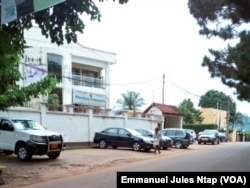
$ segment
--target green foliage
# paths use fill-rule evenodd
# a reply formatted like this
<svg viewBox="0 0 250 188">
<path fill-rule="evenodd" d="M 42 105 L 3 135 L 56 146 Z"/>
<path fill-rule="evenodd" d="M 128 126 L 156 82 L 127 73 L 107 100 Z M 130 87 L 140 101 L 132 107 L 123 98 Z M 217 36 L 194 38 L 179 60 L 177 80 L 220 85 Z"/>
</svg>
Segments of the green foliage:
<svg viewBox="0 0 250 188">
<path fill-rule="evenodd" d="M 250 58 L 250 33 L 247 26 L 250 20 L 250 4 L 248 0 L 234 1 L 236 0 L 222 0 L 218 1 L 204 0 L 188 0 L 188 6 L 191 14 L 197 21 L 197 23 L 200 27 L 199 34 L 207 37 L 208 38 L 216 37 L 229 42 L 233 39 L 238 39 L 233 41 L 233 46 L 228 44 L 228 48 L 217 50 L 209 49 L 209 56 L 204 56 L 202 63 L 202 66 L 207 67 L 212 78 L 217 77 L 221 78 L 222 83 L 236 90 L 235 94 L 239 100 L 250 102 L 250 63 L 249 65 Z M 236 40 L 239 43 L 235 43 Z"/>
<path fill-rule="evenodd" d="M 23 35 L 25 29 L 30 29 L 35 22 L 41 30 L 41 32 L 46 38 L 50 38 L 52 43 L 57 43 L 55 44 L 62 45 L 65 41 L 68 43 L 73 42 L 77 42 L 77 32 L 83 33 L 85 25 L 79 16 L 83 14 L 90 15 L 90 20 L 96 20 L 100 21 L 101 16 L 100 12 L 98 8 L 93 1 L 75 0 L 67 0 L 64 2 L 56 5 L 50 8 L 46 9 L 24 16 L 17 20 L 11 22 L 7 24 L 2 25 L 2 31 L 8 33 L 8 38 L 9 40 L 7 44 L 12 44 L 18 54 L 22 54 L 24 48 L 25 42 Z"/>
<path fill-rule="evenodd" d="M 53 93 L 54 94 L 50 94 L 48 98 L 48 103 L 51 104 L 56 105 L 56 106 L 60 104 L 59 96 L 57 94 Z"/>
<path fill-rule="evenodd" d="M 58 94 L 54 93 L 52 94 L 50 94 L 48 98 L 48 103 L 50 104 L 49 109 L 50 110 L 56 110 L 58 107 L 60 103 L 60 100 Z"/>
<path fill-rule="evenodd" d="M 56 87 L 57 81 L 53 75 L 49 75 L 39 82 L 33 83 L 26 87 L 21 87 L 23 88 L 19 89 L 13 86 L 9 86 L 9 89 L 2 93 L 0 93 L 0 109 L 3 111 L 7 109 L 8 107 L 13 106 L 17 106 L 21 105 L 26 102 L 30 101 L 30 99 L 34 97 L 35 98 L 39 96 L 40 94 L 45 95 L 47 95 Z"/>
<path fill-rule="evenodd" d="M 208 91 L 203 95 L 201 97 L 199 101 L 198 107 L 199 105 L 202 108 L 210 108 L 219 109 L 227 111 L 228 107 L 228 96 L 224 94 L 225 93 L 213 89 Z"/>
<path fill-rule="evenodd" d="M 192 103 L 191 99 L 186 99 L 184 100 L 180 103 L 178 107 L 184 114 L 183 120 L 185 124 L 195 123 L 197 122 L 201 123 L 202 122 L 204 118 L 201 116 L 201 112 L 200 111 L 195 109 L 194 106 L 193 101 Z"/>
<path fill-rule="evenodd" d="M 201 97 L 198 105 L 202 108 L 211 108 L 223 110 L 228 111 L 228 107 L 230 115 L 229 118 L 230 118 L 229 121 L 231 124 L 235 121 L 236 109 L 236 104 L 232 101 L 230 97 L 226 95 L 222 92 L 215 90 L 209 90 L 203 95 Z"/>
<path fill-rule="evenodd" d="M 145 104 L 144 100 L 141 96 L 140 98 L 140 93 L 132 91 L 127 91 L 127 93 L 125 93 L 121 94 L 123 98 L 124 99 L 119 99 L 115 102 L 120 105 L 121 105 L 124 110 L 137 110 Z"/>
<path fill-rule="evenodd" d="M 243 141 L 243 136 L 245 136 L 245 141 L 248 142 L 250 141 L 250 131 L 245 131 L 247 132 L 242 133 L 244 132 L 239 132 L 239 141 Z"/>
<path fill-rule="evenodd" d="M 100 11 L 92 0 L 87 1 L 83 0 L 67 0 L 64 2 L 56 5 L 50 8 L 26 15 L 14 21 L 1 25 L 0 32 L 0 68 L 1 66 L 0 75 L 1 80 L 0 91 L 0 109 L 5 110 L 11 106 L 17 106 L 27 102 L 33 97 L 37 97 L 39 94 L 48 95 L 56 86 L 57 80 L 53 75 L 49 75 L 42 80 L 20 89 L 14 83 L 23 79 L 18 70 L 18 65 L 22 56 L 23 56 L 25 44 L 24 31 L 30 29 L 35 22 L 41 30 L 41 32 L 45 37 L 50 38 L 52 43 L 56 43 L 58 46 L 66 43 L 77 42 L 77 32 L 83 33 L 85 26 L 79 16 L 83 14 L 89 15 L 91 20 L 96 20 L 100 21 L 101 17 Z M 128 0 L 119 0 L 120 5 L 128 2 Z"/>
<path fill-rule="evenodd" d="M 238 112 L 239 113 L 236 113 L 232 118 L 231 116 L 232 121 L 231 126 L 232 124 L 232 129 L 233 129 L 235 125 L 239 125 L 244 126 L 245 124 L 245 119 L 244 115 Z"/>
</svg>

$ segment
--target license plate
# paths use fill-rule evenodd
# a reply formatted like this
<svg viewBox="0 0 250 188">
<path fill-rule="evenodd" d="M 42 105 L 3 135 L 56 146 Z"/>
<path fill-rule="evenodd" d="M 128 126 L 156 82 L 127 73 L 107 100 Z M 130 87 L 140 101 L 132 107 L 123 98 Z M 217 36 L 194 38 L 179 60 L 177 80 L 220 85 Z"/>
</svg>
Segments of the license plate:
<svg viewBox="0 0 250 188">
<path fill-rule="evenodd" d="M 57 149 L 58 148 L 58 144 L 51 144 L 50 148 L 53 149 Z"/>
<path fill-rule="evenodd" d="M 207 138 L 203 138 L 202 140 L 207 141 L 208 139 Z"/>
</svg>

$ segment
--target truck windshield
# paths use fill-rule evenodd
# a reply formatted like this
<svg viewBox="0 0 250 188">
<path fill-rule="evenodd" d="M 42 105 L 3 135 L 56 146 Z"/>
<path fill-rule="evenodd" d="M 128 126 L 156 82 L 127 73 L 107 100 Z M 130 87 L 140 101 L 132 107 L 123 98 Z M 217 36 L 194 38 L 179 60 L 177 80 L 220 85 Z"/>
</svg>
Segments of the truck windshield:
<svg viewBox="0 0 250 188">
<path fill-rule="evenodd" d="M 18 129 L 25 129 L 40 130 L 45 130 L 45 128 L 37 122 L 36 122 L 32 120 L 27 120 L 15 119 L 13 120 L 12 118 L 12 120 L 16 125 Z"/>
</svg>

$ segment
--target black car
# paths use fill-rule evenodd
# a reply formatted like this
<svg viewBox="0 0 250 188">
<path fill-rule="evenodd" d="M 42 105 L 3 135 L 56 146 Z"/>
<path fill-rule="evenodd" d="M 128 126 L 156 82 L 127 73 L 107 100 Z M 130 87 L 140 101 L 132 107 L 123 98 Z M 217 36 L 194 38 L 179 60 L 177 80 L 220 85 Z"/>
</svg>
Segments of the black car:
<svg viewBox="0 0 250 188">
<path fill-rule="evenodd" d="M 104 149 L 108 147 L 108 146 L 112 146 L 115 150 L 118 147 L 124 147 L 133 148 L 131 149 L 135 151 L 139 151 L 142 149 L 146 150 L 144 151 L 149 151 L 153 148 L 153 144 L 154 140 L 153 138 L 146 137 L 141 134 L 137 131 L 133 129 L 128 128 L 110 127 L 112 128 L 107 128 L 100 132 L 95 132 L 94 139 L 93 137 L 93 142 L 99 145 L 100 148 Z"/>
<path fill-rule="evenodd" d="M 218 130 L 212 129 L 207 129 L 205 130 L 199 135 L 198 140 L 198 144 L 203 144 L 201 143 L 205 144 L 210 143 L 214 145 L 215 144 L 219 144 L 220 142 L 219 134 Z"/>
<path fill-rule="evenodd" d="M 194 144 L 194 139 L 190 133 L 187 130 L 179 128 L 166 128 L 159 131 L 162 136 L 166 136 L 170 137 L 173 141 L 173 146 L 178 149 L 182 149 L 181 148 L 185 149 L 189 147 L 189 145 Z"/>
<path fill-rule="evenodd" d="M 173 141 L 170 137 L 166 136 L 162 136 L 164 135 L 160 136 L 162 137 L 160 140 L 160 147 L 164 149 L 169 149 L 167 148 L 172 147 L 173 143 Z M 144 136 L 152 138 L 154 138 L 154 132 L 153 130 L 138 128 L 134 129 L 139 132 Z"/>
<path fill-rule="evenodd" d="M 220 143 L 221 142 L 227 142 L 228 141 L 228 137 L 226 133 L 224 132 L 219 132 Z"/>
</svg>

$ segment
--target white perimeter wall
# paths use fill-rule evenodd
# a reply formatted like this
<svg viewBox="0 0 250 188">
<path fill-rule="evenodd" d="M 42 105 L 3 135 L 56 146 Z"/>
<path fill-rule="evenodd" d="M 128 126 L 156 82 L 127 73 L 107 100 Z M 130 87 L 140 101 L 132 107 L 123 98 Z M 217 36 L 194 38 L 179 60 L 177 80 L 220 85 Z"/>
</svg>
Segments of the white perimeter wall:
<svg viewBox="0 0 250 188">
<path fill-rule="evenodd" d="M 46 104 L 41 104 L 40 107 L 41 110 L 37 110 L 14 108 L 9 108 L 8 111 L 0 111 L 0 117 L 14 117 L 27 118 L 32 119 L 40 123 L 45 127 L 50 130 L 66 134 L 67 136 L 67 142 L 72 144 L 77 143 L 89 143 L 93 142 L 93 136 L 96 131 L 100 131 L 108 127 L 119 127 L 140 128 L 144 128 L 153 130 L 159 123 L 162 124 L 162 120 L 151 118 L 132 117 L 128 117 L 126 113 L 122 116 L 97 115 L 93 115 L 92 109 L 89 109 L 89 112 L 87 114 L 73 113 L 71 109 L 69 112 L 55 112 L 46 110 Z"/>
</svg>

